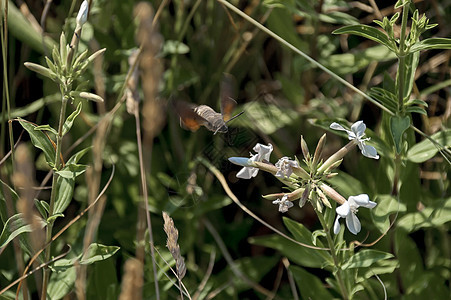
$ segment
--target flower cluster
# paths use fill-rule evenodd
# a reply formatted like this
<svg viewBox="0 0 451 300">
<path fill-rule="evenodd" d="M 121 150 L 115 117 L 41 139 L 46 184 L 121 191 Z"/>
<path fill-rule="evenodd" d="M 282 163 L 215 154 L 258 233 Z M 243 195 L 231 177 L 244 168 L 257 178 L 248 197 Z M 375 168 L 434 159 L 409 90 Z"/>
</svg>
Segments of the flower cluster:
<svg viewBox="0 0 451 300">
<path fill-rule="evenodd" d="M 364 156 L 369 158 L 378 159 L 377 150 L 372 146 L 365 144 L 370 138 L 364 138 L 366 127 L 362 120 L 351 125 L 351 131 L 336 123 L 332 123 L 329 128 L 344 131 L 348 134 L 349 143 L 323 162 L 321 157 L 325 143 L 325 134 L 319 141 L 313 156 L 310 155 L 307 145 L 301 136 L 301 147 L 304 158 L 305 167 L 301 167 L 300 162 L 295 158 L 283 157 L 278 160 L 274 166 L 269 160 L 274 147 L 270 144 L 266 145 L 257 143 L 253 149 L 256 154 L 250 154 L 251 158 L 237 157 L 232 157 L 228 160 L 243 167 L 236 176 L 242 179 L 249 179 L 256 176 L 259 170 L 270 172 L 278 179 L 285 184 L 293 191 L 289 193 L 279 193 L 262 196 L 279 206 L 279 212 L 285 213 L 294 206 L 293 201 L 299 199 L 299 206 L 303 207 L 308 200 L 318 213 L 323 213 L 323 207 L 332 208 L 329 198 L 340 204 L 336 209 L 337 216 L 333 228 L 335 235 L 340 232 L 339 218 L 345 218 L 348 230 L 355 235 L 361 231 L 361 224 L 356 215 L 359 207 L 374 208 L 377 204 L 369 200 L 369 196 L 365 194 L 350 196 L 347 200 L 324 181 L 338 174 L 331 171 L 339 166 L 345 156 L 356 144 Z"/>
</svg>

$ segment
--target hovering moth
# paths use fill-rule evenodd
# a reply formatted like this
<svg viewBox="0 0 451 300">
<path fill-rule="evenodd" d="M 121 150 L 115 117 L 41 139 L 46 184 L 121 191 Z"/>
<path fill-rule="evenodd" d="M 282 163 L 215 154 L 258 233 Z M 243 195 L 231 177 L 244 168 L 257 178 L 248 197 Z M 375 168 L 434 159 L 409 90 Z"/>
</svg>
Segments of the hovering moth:
<svg viewBox="0 0 451 300">
<path fill-rule="evenodd" d="M 206 105 L 201 105 L 197 106 L 193 104 L 181 101 L 174 102 L 174 107 L 177 113 L 179 114 L 181 127 L 193 131 L 197 131 L 202 126 L 215 133 L 224 133 L 228 132 L 227 123 L 242 114 L 242 112 L 232 118 L 231 115 L 237 104 L 235 100 L 230 97 L 233 88 L 231 75 L 225 75 L 221 83 L 220 93 L 221 103 L 221 113 L 218 113 L 210 107 Z"/>
</svg>

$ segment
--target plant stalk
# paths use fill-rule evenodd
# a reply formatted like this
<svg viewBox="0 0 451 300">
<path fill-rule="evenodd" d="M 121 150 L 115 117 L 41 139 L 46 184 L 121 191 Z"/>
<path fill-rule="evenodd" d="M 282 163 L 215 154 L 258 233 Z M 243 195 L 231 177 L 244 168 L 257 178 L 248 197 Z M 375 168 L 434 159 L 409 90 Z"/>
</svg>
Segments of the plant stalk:
<svg viewBox="0 0 451 300">
<path fill-rule="evenodd" d="M 65 119 L 66 108 L 68 99 L 67 100 L 66 94 L 67 90 L 61 86 L 62 97 L 62 101 L 59 122 L 58 129 L 58 133 L 56 139 L 56 153 L 53 177 L 52 182 L 52 188 L 49 206 L 49 217 L 53 216 L 55 203 L 56 199 L 57 189 L 57 183 L 58 175 L 55 171 L 60 170 L 60 165 L 61 143 L 63 136 L 63 126 Z M 51 246 L 50 242 L 52 237 L 53 221 L 48 222 L 46 232 L 46 244 L 48 244 L 47 248 L 45 251 L 45 261 L 49 261 L 51 252 Z M 50 270 L 48 268 L 44 268 L 43 281 L 41 295 L 41 300 L 45 300 L 47 295 L 47 287 L 49 279 L 50 274 Z"/>
<path fill-rule="evenodd" d="M 398 60 L 399 65 L 398 66 L 398 110 L 403 116 L 404 112 L 404 97 L 406 65 L 405 61 L 406 55 L 405 49 L 406 31 L 407 27 L 408 13 L 410 4 L 410 0 L 409 3 L 403 6 L 402 18 L 400 38 L 400 43 L 399 47 Z"/>
<path fill-rule="evenodd" d="M 336 254 L 335 247 L 335 243 L 334 245 L 333 239 L 330 233 L 330 229 L 327 225 L 322 214 L 315 210 L 320 221 L 324 229 L 326 234 L 326 238 L 328 242 L 330 250 L 334 263 L 335 267 L 337 271 L 333 273 L 339 285 L 339 286 L 343 299 L 350 299 L 346 287 L 344 280 L 343 281 L 342 271 L 339 264 L 339 260 Z"/>
</svg>

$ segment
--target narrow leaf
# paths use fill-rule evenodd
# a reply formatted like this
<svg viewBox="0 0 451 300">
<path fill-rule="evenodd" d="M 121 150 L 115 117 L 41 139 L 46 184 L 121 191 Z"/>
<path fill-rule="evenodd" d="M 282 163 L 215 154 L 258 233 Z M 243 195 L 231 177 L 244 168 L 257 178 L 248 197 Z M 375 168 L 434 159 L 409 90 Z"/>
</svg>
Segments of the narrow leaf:
<svg viewBox="0 0 451 300">
<path fill-rule="evenodd" d="M 78 163 L 78 162 L 91 148 L 92 147 L 88 147 L 81 150 L 69 158 L 66 164 L 74 164 Z"/>
<path fill-rule="evenodd" d="M 79 102 L 76 109 L 73 113 L 69 115 L 65 122 L 63 126 L 63 136 L 70 130 L 73 125 L 75 118 L 80 114 L 82 106 L 82 104 L 83 103 Z"/>
<path fill-rule="evenodd" d="M 333 34 L 351 34 L 361 36 L 372 40 L 384 45 L 392 51 L 394 52 L 398 51 L 393 46 L 387 35 L 375 28 L 367 25 L 348 25 L 333 31 Z"/>
<path fill-rule="evenodd" d="M 6 246 L 8 243 L 21 234 L 28 232 L 32 232 L 32 226 L 26 222 L 23 217 L 23 214 L 19 213 L 10 217 L 4 225 L 2 232 L 0 236 L 0 249 Z M 45 226 L 44 221 L 38 223 L 41 228 Z"/>
<path fill-rule="evenodd" d="M 35 127 L 34 130 L 48 131 L 56 135 L 58 134 L 56 130 L 49 125 L 47 124 L 45 125 L 40 125 Z"/>
<path fill-rule="evenodd" d="M 55 172 L 59 175 L 67 179 L 74 179 L 78 176 L 82 174 L 86 171 L 86 167 L 88 167 L 84 165 L 72 164 L 66 164 L 66 166 L 59 171 Z"/>
<path fill-rule="evenodd" d="M 101 244 L 93 243 L 88 248 L 88 249 L 82 257 L 81 256 L 80 264 L 87 265 L 91 264 L 97 261 L 101 261 L 106 259 L 110 257 L 116 253 L 120 248 L 121 247 L 113 246 L 106 246 Z"/>
<path fill-rule="evenodd" d="M 53 142 L 48 135 L 38 129 L 36 132 L 35 128 L 38 127 L 30 122 L 29 122 L 19 118 L 18 121 L 22 126 L 29 134 L 32 142 L 34 146 L 42 150 L 43 151 L 47 162 L 50 166 L 54 165 L 55 156 L 56 154 Z"/>
<path fill-rule="evenodd" d="M 429 39 L 422 40 L 422 41 L 415 44 L 410 48 L 410 52 L 414 52 L 418 51 L 434 49 L 451 49 L 451 39 L 445 38 L 427 38 Z"/>
</svg>

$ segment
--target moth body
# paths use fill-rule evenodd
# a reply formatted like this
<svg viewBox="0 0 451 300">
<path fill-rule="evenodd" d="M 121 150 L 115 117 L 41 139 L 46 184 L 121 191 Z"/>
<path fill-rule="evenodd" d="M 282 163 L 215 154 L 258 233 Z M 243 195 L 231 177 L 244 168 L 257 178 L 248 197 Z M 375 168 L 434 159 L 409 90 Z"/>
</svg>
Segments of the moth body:
<svg viewBox="0 0 451 300">
<path fill-rule="evenodd" d="M 195 106 L 194 110 L 196 113 L 207 121 L 204 125 L 207 129 L 214 132 L 225 133 L 229 130 L 226 124 L 223 119 L 223 115 L 220 113 L 215 112 L 212 108 L 206 105 L 200 105 L 196 107 Z"/>
</svg>

